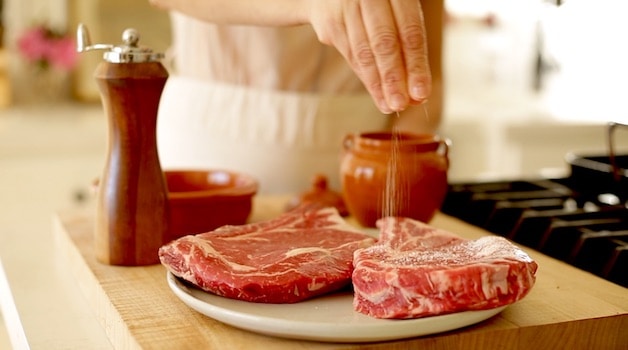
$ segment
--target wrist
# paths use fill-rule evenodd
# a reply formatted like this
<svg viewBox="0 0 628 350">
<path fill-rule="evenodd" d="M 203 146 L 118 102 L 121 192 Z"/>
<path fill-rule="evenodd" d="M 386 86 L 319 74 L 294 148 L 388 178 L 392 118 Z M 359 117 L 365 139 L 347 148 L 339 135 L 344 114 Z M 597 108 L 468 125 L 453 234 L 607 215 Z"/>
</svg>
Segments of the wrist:
<svg viewBox="0 0 628 350">
<path fill-rule="evenodd" d="M 277 0 L 272 2 L 277 8 L 269 9 L 268 13 L 272 16 L 278 16 L 270 20 L 270 25 L 282 25 L 286 26 L 308 24 L 310 23 L 309 17 L 311 4 L 311 0 Z"/>
</svg>

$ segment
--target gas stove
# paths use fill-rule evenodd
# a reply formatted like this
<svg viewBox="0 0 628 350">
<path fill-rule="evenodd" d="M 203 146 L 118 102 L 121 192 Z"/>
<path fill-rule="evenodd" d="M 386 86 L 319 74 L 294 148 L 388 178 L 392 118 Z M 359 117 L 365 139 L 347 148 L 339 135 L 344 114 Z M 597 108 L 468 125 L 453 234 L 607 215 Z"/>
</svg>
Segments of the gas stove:
<svg viewBox="0 0 628 350">
<path fill-rule="evenodd" d="M 594 185 L 575 171 L 570 177 L 554 179 L 542 179 L 465 183 L 451 184 L 446 198 L 441 210 L 445 213 L 496 234 L 507 238 L 518 244 L 529 247 L 628 288 L 628 210 L 623 200 L 625 194 L 605 191 L 608 183 L 604 181 L 605 190 L 599 193 L 598 185 Z"/>
</svg>

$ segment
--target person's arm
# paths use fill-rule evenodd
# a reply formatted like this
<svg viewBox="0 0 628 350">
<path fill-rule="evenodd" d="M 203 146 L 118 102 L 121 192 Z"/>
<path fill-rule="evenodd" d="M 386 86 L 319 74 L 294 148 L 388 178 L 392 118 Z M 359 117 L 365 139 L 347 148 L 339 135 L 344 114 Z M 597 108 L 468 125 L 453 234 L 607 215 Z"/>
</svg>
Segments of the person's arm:
<svg viewBox="0 0 628 350">
<path fill-rule="evenodd" d="M 166 10 L 176 11 L 203 21 L 219 24 L 251 25 L 268 26 L 290 26 L 308 23 L 308 0 L 186 0 L 148 0 L 153 6 Z"/>
<path fill-rule="evenodd" d="M 180 12 L 195 18 L 213 23 L 276 26 L 285 26 L 303 24 L 311 24 L 321 42 L 335 47 L 345 58 L 355 73 L 361 80 L 380 110 L 385 113 L 404 110 L 411 103 L 420 103 L 429 97 L 432 85 L 428 59 L 423 15 L 420 3 L 416 0 L 213 0 L 148 0 L 154 5 L 161 8 Z"/>
</svg>

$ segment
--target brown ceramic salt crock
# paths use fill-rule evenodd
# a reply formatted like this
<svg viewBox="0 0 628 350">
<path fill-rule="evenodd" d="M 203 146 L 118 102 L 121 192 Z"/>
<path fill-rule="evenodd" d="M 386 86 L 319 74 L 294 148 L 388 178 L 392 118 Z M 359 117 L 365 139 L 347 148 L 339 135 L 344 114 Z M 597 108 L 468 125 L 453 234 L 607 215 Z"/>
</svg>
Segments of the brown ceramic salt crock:
<svg viewBox="0 0 628 350">
<path fill-rule="evenodd" d="M 436 135 L 384 132 L 367 132 L 359 134 L 348 134 L 343 141 L 344 150 L 341 162 L 342 193 L 349 212 L 364 227 L 374 227 L 378 219 L 385 216 L 394 216 L 407 217 L 427 223 L 432 219 L 444 200 L 448 186 L 447 174 L 449 166 L 448 151 L 450 141 Z"/>
</svg>

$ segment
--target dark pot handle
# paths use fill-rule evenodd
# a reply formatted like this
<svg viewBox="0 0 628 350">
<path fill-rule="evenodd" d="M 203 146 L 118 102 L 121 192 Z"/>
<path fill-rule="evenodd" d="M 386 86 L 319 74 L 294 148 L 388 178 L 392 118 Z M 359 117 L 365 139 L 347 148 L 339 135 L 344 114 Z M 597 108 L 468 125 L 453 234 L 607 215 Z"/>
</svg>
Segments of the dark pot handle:
<svg viewBox="0 0 628 350">
<path fill-rule="evenodd" d="M 607 132 L 608 137 L 608 141 L 609 161 L 612 168 L 613 177 L 616 182 L 621 182 L 621 170 L 617 164 L 615 157 L 614 138 L 614 132 L 617 127 L 628 127 L 628 125 L 615 122 L 609 122 Z"/>
</svg>

